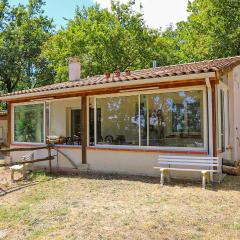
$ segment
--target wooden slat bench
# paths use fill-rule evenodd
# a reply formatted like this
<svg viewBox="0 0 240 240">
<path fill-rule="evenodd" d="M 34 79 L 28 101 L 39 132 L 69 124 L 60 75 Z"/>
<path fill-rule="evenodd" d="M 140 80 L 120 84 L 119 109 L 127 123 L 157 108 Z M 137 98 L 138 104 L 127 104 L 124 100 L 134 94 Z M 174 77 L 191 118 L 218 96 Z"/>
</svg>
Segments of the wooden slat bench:
<svg viewBox="0 0 240 240">
<path fill-rule="evenodd" d="M 14 174 L 15 172 L 19 172 L 22 173 L 23 179 L 26 177 L 27 171 L 29 167 L 29 163 L 22 163 L 20 162 L 31 161 L 34 159 L 34 154 L 32 153 L 28 153 L 30 154 L 27 154 L 21 157 L 21 158 L 18 165 L 15 165 L 10 167 L 11 173 L 11 180 L 13 183 L 14 179 Z"/>
<path fill-rule="evenodd" d="M 206 183 L 209 179 L 209 174 L 212 173 L 220 173 L 222 172 L 221 167 L 222 167 L 220 161 L 218 157 L 214 157 L 208 156 L 204 157 L 188 156 L 177 156 L 163 155 L 159 155 L 158 158 L 158 163 L 160 166 L 154 168 L 160 170 L 161 174 L 160 182 L 162 187 L 164 184 L 164 180 L 165 176 L 167 176 L 169 181 L 170 181 L 170 176 L 169 172 L 172 171 L 180 171 L 201 172 L 202 174 L 202 187 L 204 188 L 206 187 Z"/>
</svg>

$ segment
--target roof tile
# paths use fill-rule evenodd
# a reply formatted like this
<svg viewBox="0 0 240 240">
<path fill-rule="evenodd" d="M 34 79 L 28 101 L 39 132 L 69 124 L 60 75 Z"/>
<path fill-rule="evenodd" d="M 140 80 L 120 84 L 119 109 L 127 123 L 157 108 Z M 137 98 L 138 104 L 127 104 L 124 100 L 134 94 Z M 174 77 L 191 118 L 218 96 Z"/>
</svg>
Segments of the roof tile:
<svg viewBox="0 0 240 240">
<path fill-rule="evenodd" d="M 222 59 L 208 60 L 197 62 L 182 64 L 158 67 L 153 69 L 146 69 L 131 71 L 131 74 L 127 76 L 125 73 L 121 73 L 119 78 L 113 75 L 115 74 L 111 74 L 109 78 L 106 78 L 105 75 L 90 77 L 76 81 L 70 81 L 48 85 L 41 87 L 31 89 L 27 89 L 19 91 L 15 91 L 11 93 L 4 94 L 1 96 L 7 96 L 20 95 L 22 94 L 39 92 L 50 91 L 67 88 L 73 88 L 83 86 L 98 85 L 107 83 L 111 83 L 137 80 L 169 76 L 190 74 L 223 71 L 229 68 L 229 67 L 233 67 L 240 64 L 240 55 L 235 57 L 224 58 Z"/>
</svg>

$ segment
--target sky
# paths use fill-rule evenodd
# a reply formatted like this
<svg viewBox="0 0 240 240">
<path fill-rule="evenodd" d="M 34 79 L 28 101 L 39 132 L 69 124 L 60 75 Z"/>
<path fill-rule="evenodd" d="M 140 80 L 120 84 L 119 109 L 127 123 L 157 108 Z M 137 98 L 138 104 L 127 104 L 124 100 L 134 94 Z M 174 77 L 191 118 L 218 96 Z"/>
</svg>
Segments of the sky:
<svg viewBox="0 0 240 240">
<path fill-rule="evenodd" d="M 188 15 L 187 10 L 186 12 L 188 0 L 136 0 L 136 10 L 139 10 L 140 3 L 142 3 L 143 7 L 144 18 L 148 26 L 154 28 L 158 28 L 162 27 L 163 29 L 170 24 L 174 24 L 182 20 L 186 20 Z M 92 5 L 97 2 L 104 8 L 110 8 L 110 4 L 111 0 L 45 0 L 46 4 L 45 9 L 48 16 L 53 18 L 56 26 L 60 29 L 60 26 L 65 26 L 66 22 L 64 18 L 70 19 L 74 16 L 74 11 L 77 5 L 81 7 L 85 6 L 87 7 Z M 18 3 L 26 4 L 29 0 L 9 0 L 10 4 L 15 5 L 20 4 Z M 129 0 L 120 0 L 120 2 L 126 2 Z"/>
</svg>

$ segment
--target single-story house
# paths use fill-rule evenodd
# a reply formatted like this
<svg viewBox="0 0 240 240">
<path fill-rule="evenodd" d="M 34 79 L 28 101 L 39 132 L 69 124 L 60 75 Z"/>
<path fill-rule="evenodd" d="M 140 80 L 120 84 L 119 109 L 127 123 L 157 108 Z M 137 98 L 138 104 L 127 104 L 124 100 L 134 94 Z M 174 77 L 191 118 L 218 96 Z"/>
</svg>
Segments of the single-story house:
<svg viewBox="0 0 240 240">
<path fill-rule="evenodd" d="M 231 160 L 240 160 L 240 56 L 227 58 L 145 69 L 133 71 L 127 70 L 123 73 L 119 71 L 112 73 L 80 79 L 80 62 L 78 58 L 71 58 L 69 64 L 69 81 L 31 89 L 22 90 L 2 95 L 0 100 L 8 103 L 8 146 L 13 147 L 28 147 L 45 145 L 47 140 L 54 138 L 56 147 L 72 159 L 79 168 L 87 166 L 90 171 L 113 172 L 128 174 L 159 175 L 159 172 L 153 169 L 159 154 L 190 156 L 217 156 Z M 62 154 L 52 162 L 54 168 L 69 170 L 73 167 Z M 46 157 L 46 149 L 35 153 L 37 157 Z M 19 152 L 12 153 L 12 158 L 19 157 Z M 48 167 L 48 162 L 37 165 L 43 167 Z"/>
</svg>

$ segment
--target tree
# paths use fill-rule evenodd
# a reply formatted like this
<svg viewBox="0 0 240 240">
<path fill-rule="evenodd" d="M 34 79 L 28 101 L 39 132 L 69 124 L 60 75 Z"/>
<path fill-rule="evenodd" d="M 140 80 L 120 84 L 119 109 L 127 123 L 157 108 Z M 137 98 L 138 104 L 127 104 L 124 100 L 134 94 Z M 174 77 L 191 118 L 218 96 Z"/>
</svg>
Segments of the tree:
<svg viewBox="0 0 240 240">
<path fill-rule="evenodd" d="M 134 0 L 122 5 L 117 1 L 112 1 L 112 10 L 101 9 L 98 4 L 89 8 L 80 10 L 79 7 L 76 11 L 74 19 L 69 21 L 67 27 L 59 30 L 57 34 L 51 37 L 44 46 L 42 55 L 49 61 L 56 72 L 56 81 L 66 81 L 68 69 L 66 59 L 71 56 L 80 56 L 82 68 L 81 77 L 85 77 L 93 75 L 102 74 L 106 71 L 112 72 L 118 69 L 122 71 L 128 68 L 134 69 L 150 67 L 153 59 L 157 60 L 162 64 L 168 63 L 168 56 L 162 54 L 166 44 L 168 45 L 163 37 L 161 40 L 160 31 L 149 29 L 145 24 L 143 18 L 143 14 L 133 11 Z"/>
<path fill-rule="evenodd" d="M 188 12 L 191 14 L 186 22 L 179 22 L 177 25 L 176 33 L 178 45 L 180 50 L 181 59 L 184 61 L 194 61 L 212 58 L 217 58 L 240 55 L 240 0 L 195 0 L 188 3 Z"/>
<path fill-rule="evenodd" d="M 52 35 L 53 29 L 52 20 L 45 16 L 42 7 L 45 4 L 43 0 L 30 0 L 26 6 L 20 4 L 12 7 L 9 4 L 8 0 L 0 0 L 0 86 L 3 92 L 4 91 L 10 92 L 17 89 L 28 88 L 41 85 L 52 82 L 54 77 L 54 71 L 48 67 L 48 63 L 44 58 L 40 57 L 41 47 L 46 40 Z"/>
</svg>

